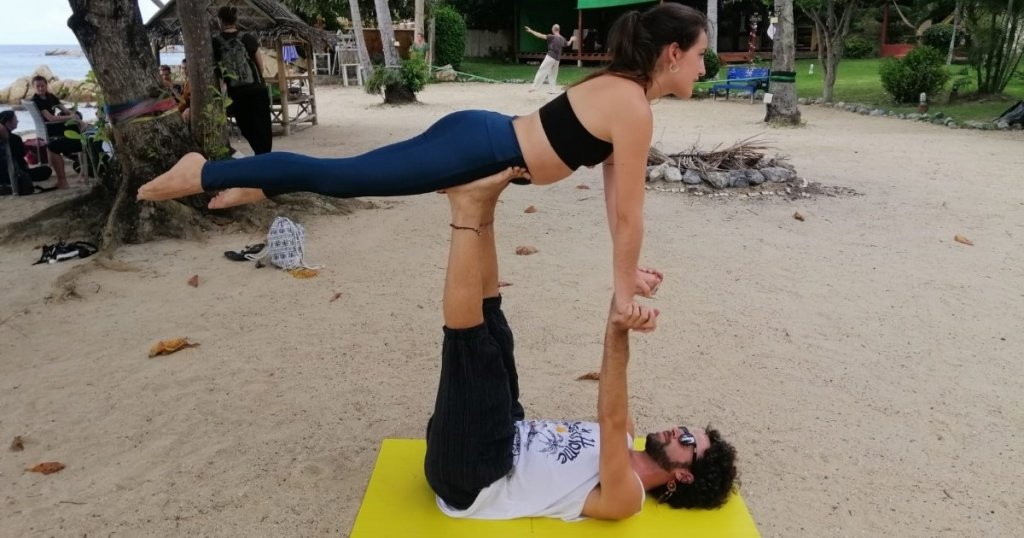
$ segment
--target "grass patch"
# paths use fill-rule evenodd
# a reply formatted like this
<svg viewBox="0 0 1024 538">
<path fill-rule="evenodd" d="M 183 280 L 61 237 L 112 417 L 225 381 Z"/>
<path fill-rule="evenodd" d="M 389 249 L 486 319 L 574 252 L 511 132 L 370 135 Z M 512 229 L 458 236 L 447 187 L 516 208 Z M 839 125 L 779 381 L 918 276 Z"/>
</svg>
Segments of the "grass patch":
<svg viewBox="0 0 1024 538">
<path fill-rule="evenodd" d="M 540 63 L 532 65 L 526 64 L 510 64 L 495 60 L 480 58 L 465 58 L 461 65 L 461 70 L 470 74 L 497 81 L 520 80 L 532 83 Z M 580 68 L 568 63 L 564 63 L 559 67 L 558 84 L 569 85 L 581 79 L 598 68 L 596 67 L 584 67 Z"/>
<path fill-rule="evenodd" d="M 839 64 L 837 79 L 834 90 L 834 101 L 852 102 L 905 113 L 916 111 L 916 105 L 896 105 L 883 89 L 879 74 L 882 59 L 860 59 L 856 60 L 844 60 Z M 963 96 L 956 104 L 948 105 L 948 89 L 930 99 L 930 113 L 942 112 L 958 121 L 974 120 L 988 121 L 993 119 L 1018 100 L 1024 99 L 1024 66 L 1011 81 L 1003 95 L 978 98 L 969 95 Z M 478 76 L 497 81 L 518 80 L 531 82 L 539 65 L 504 63 L 500 61 L 478 58 L 466 58 L 462 64 L 462 71 Z M 797 73 L 797 93 L 799 97 L 814 98 L 821 97 L 823 84 L 822 71 L 816 59 L 797 60 L 795 69 Z M 565 85 L 572 84 L 598 68 L 594 67 L 579 68 L 569 63 L 563 63 L 559 70 L 558 83 Z M 966 70 L 973 81 L 975 72 L 962 64 L 949 67 L 954 79 Z M 811 63 L 816 64 L 814 74 L 808 74 Z M 718 76 L 725 77 L 725 65 Z"/>
</svg>

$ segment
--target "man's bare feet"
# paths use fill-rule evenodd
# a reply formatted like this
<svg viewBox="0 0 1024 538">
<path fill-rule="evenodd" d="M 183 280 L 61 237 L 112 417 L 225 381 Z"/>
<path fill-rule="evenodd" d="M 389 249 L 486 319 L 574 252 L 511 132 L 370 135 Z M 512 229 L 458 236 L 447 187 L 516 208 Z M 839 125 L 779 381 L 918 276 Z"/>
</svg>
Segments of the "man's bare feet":
<svg viewBox="0 0 1024 538">
<path fill-rule="evenodd" d="M 231 188 L 217 194 L 208 204 L 209 209 L 224 209 L 232 207 L 261 201 L 266 199 L 262 189 L 252 188 Z"/>
<path fill-rule="evenodd" d="M 203 192 L 201 181 L 201 172 L 206 160 L 201 154 L 193 152 L 185 155 L 168 171 L 140 187 L 137 196 L 138 200 L 156 201 L 173 199 Z"/>
<path fill-rule="evenodd" d="M 518 177 L 530 177 L 523 167 L 510 167 L 505 170 L 484 178 L 465 184 L 445 189 L 453 206 L 466 204 L 473 205 L 481 205 L 496 200 L 511 179 Z"/>
</svg>

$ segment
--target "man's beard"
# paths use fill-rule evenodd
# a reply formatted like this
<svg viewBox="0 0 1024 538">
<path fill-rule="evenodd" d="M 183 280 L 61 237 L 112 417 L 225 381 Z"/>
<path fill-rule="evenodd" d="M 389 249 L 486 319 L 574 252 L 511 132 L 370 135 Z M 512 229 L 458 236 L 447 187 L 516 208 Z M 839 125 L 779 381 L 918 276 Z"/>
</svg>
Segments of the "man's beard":
<svg viewBox="0 0 1024 538">
<path fill-rule="evenodd" d="M 666 453 L 665 448 L 672 440 L 662 443 L 659 439 L 659 434 L 651 433 L 646 436 L 645 453 L 651 457 L 662 469 L 669 471 L 678 466 L 673 464 Z"/>
</svg>

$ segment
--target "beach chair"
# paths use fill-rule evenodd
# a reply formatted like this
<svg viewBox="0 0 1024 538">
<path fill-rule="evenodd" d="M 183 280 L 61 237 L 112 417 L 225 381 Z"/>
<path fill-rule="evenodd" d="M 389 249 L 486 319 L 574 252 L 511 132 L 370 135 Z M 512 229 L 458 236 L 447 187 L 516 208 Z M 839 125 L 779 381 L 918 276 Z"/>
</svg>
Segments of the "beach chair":
<svg viewBox="0 0 1024 538">
<path fill-rule="evenodd" d="M 358 49 L 354 32 L 343 32 L 339 31 L 337 35 L 337 43 L 335 51 L 336 57 L 335 66 L 340 72 L 343 78 L 343 85 L 349 86 L 349 68 L 354 69 L 355 78 L 357 86 L 363 86 L 363 78 L 362 67 L 359 61 Z"/>
<path fill-rule="evenodd" d="M 62 125 L 66 122 L 46 122 L 34 101 L 30 100 L 22 100 L 22 105 L 29 114 L 34 123 L 36 137 L 40 140 L 48 142 L 53 139 L 60 137 L 58 136 L 49 136 L 47 126 L 51 124 L 58 124 Z M 87 163 L 83 145 L 83 150 L 78 153 L 78 161 L 81 167 L 79 173 L 81 177 L 86 177 L 87 171 Z M 45 144 L 36 144 L 34 148 L 36 152 L 36 161 L 40 163 L 48 162 L 42 159 L 41 150 L 48 146 Z"/>
<path fill-rule="evenodd" d="M 714 99 L 717 99 L 719 92 L 724 91 L 727 100 L 731 91 L 737 91 L 737 93 L 749 93 L 752 104 L 757 90 L 767 88 L 770 73 L 770 69 L 765 67 L 733 66 L 727 67 L 727 75 L 726 80 L 713 85 L 711 89 L 711 93 Z"/>
</svg>

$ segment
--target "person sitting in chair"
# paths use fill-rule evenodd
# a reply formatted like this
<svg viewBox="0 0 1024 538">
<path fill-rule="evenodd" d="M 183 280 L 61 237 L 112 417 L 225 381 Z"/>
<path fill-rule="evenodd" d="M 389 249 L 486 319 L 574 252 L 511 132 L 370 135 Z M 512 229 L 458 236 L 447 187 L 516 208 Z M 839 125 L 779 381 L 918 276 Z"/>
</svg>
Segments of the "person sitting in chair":
<svg viewBox="0 0 1024 538">
<path fill-rule="evenodd" d="M 81 142 L 64 137 L 65 130 L 81 131 L 83 126 L 80 114 L 76 111 L 68 110 L 57 96 L 49 92 L 47 79 L 42 76 L 37 76 L 31 79 L 35 93 L 32 100 L 47 124 L 45 136 L 47 143 L 48 161 L 57 176 L 59 185 L 67 185 L 63 155 L 71 159 L 76 170 L 79 168 L 78 155 L 82 150 Z M 43 133 L 37 133 L 37 136 L 43 137 Z"/>
<path fill-rule="evenodd" d="M 641 511 L 647 492 L 673 508 L 715 508 L 723 505 L 733 490 L 736 475 L 735 450 L 715 429 L 680 426 L 647 435 L 645 451 L 632 450 L 634 427 L 628 410 L 627 375 L 630 330 L 652 331 L 657 314 L 636 306 L 624 313 L 611 304 L 607 321 L 598 392 L 598 423 L 567 420 L 524 420 L 514 356 L 512 332 L 501 308 L 494 230 L 494 211 L 498 197 L 511 178 L 524 176 L 524 170 L 512 168 L 493 176 L 446 190 L 451 208 L 451 242 L 443 300 L 444 322 L 440 380 L 434 410 L 427 426 L 425 474 L 442 512 L 456 518 L 503 519 L 526 517 L 624 519 Z"/>
<path fill-rule="evenodd" d="M 33 183 L 48 180 L 52 174 L 52 169 L 46 165 L 30 168 L 24 158 L 26 151 L 22 138 L 14 132 L 18 125 L 18 119 L 15 112 L 8 110 L 0 112 L 0 141 L 6 141 L 15 167 L 20 169 L 31 177 Z M 9 185 L 10 180 L 6 166 L 0 166 L 0 186 Z M 56 188 L 68 188 L 67 182 L 58 180 Z"/>
</svg>

